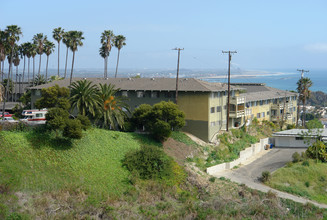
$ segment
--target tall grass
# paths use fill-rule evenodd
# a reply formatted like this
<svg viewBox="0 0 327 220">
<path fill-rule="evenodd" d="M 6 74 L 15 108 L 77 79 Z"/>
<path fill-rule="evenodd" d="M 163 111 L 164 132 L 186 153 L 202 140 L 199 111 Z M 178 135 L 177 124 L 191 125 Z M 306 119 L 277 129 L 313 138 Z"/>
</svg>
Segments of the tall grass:
<svg viewBox="0 0 327 220">
<path fill-rule="evenodd" d="M 309 160 L 310 166 L 304 166 L 301 162 L 295 163 L 291 166 L 282 168 L 273 173 L 271 180 L 267 184 L 276 189 L 297 195 L 311 199 L 323 203 L 327 203 L 327 192 L 326 194 L 327 186 L 327 163 L 317 163 L 313 160 Z"/>
</svg>

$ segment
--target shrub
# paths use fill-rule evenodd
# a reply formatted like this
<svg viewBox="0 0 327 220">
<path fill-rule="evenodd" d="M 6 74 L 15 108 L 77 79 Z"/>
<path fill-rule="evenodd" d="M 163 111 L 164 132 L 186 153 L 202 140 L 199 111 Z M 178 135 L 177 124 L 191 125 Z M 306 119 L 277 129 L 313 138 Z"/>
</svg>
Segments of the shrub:
<svg viewBox="0 0 327 220">
<path fill-rule="evenodd" d="M 210 177 L 209 180 L 211 182 L 215 182 L 216 178 L 217 177 Z"/>
<path fill-rule="evenodd" d="M 137 173 L 141 179 L 153 179 L 157 178 L 161 179 L 165 177 L 169 177 L 172 172 L 172 164 L 173 160 L 164 153 L 160 148 L 153 146 L 142 146 L 140 150 L 132 151 L 128 152 L 125 156 L 122 162 L 124 167 L 126 167 L 131 173 L 137 172 Z"/>
<path fill-rule="evenodd" d="M 75 119 L 68 119 L 66 122 L 66 126 L 64 127 L 63 134 L 64 137 L 76 139 L 81 139 L 82 137 L 82 125 L 80 121 Z"/>
<path fill-rule="evenodd" d="M 271 173 L 268 171 L 263 171 L 262 174 L 261 181 L 264 182 L 264 183 L 269 181 L 271 177 Z"/>
<path fill-rule="evenodd" d="M 82 115 L 78 115 L 77 118 L 77 120 L 79 120 L 82 126 L 82 129 L 85 130 L 86 130 L 91 127 L 91 122 L 87 116 Z"/>
<path fill-rule="evenodd" d="M 167 139 L 171 134 L 172 133 L 170 125 L 166 122 L 164 121 L 158 120 L 150 127 L 152 128 L 151 130 L 152 136 L 156 139 L 160 141 L 163 141 Z"/>
<path fill-rule="evenodd" d="M 310 166 L 310 164 L 308 160 L 304 160 L 306 161 L 303 161 L 302 165 L 305 166 Z"/>
<path fill-rule="evenodd" d="M 312 159 L 317 159 L 323 162 L 326 162 L 327 160 L 327 156 L 326 147 L 324 143 L 324 142 L 317 140 L 319 141 L 314 142 L 306 151 L 307 158 L 308 157 Z"/>
<path fill-rule="evenodd" d="M 52 130 L 63 130 L 69 117 L 69 112 L 61 108 L 55 107 L 56 108 L 51 108 L 46 115 L 46 119 L 47 121 L 46 123 L 48 127 Z"/>
<path fill-rule="evenodd" d="M 300 161 L 301 159 L 301 157 L 299 153 L 297 152 L 296 152 L 292 154 L 293 162 L 296 163 Z"/>
<path fill-rule="evenodd" d="M 310 182 L 308 181 L 306 181 L 305 184 L 306 187 L 309 187 L 310 186 Z"/>
</svg>

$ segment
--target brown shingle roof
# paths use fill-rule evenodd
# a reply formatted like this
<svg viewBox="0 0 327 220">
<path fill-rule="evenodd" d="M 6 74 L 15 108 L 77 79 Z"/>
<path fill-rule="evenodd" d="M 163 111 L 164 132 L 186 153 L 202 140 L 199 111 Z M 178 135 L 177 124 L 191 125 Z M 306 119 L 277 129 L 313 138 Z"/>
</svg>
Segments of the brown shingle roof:
<svg viewBox="0 0 327 220">
<path fill-rule="evenodd" d="M 73 82 L 76 81 L 86 79 L 94 83 L 94 84 L 107 83 L 113 84 L 117 88 L 128 91 L 132 90 L 137 91 L 176 91 L 176 79 L 172 78 L 106 78 L 108 79 L 100 78 L 73 78 Z M 211 83 L 203 81 L 198 79 L 190 78 L 179 78 L 179 91 L 195 91 L 202 92 L 225 91 L 228 89 L 227 85 L 222 83 Z M 61 87 L 69 87 L 69 79 L 64 79 L 63 80 L 59 80 L 46 84 L 33 87 L 29 89 L 39 89 L 48 88 L 57 84 Z M 235 89 L 235 87 L 231 87 L 231 89 Z"/>
</svg>

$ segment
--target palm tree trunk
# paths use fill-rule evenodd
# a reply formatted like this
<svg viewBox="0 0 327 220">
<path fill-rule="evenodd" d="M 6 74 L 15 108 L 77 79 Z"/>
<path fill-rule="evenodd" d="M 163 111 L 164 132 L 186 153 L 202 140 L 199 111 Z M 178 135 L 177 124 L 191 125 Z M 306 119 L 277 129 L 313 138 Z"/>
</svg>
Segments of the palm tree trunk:
<svg viewBox="0 0 327 220">
<path fill-rule="evenodd" d="M 117 62 L 116 67 L 115 78 L 117 78 L 118 66 L 119 62 L 120 50 L 119 48 L 118 51 Z"/>
<path fill-rule="evenodd" d="M 108 76 L 107 72 L 108 68 L 108 56 L 106 56 L 106 63 L 105 74 L 105 78 L 109 77 Z"/>
<path fill-rule="evenodd" d="M 73 51 L 72 65 L 71 73 L 70 80 L 70 86 L 72 82 L 73 73 L 74 61 L 75 55 L 75 51 Z"/>
<path fill-rule="evenodd" d="M 0 60 L 0 69 L 1 79 L 1 83 L 3 83 L 3 73 L 1 67 L 2 60 L 1 62 Z"/>
<path fill-rule="evenodd" d="M 14 83 L 13 78 L 13 69 L 11 70 L 12 72 L 11 77 L 11 81 L 13 84 L 13 88 L 12 89 L 14 89 L 14 85 L 13 81 Z M 14 90 L 13 90 L 11 96 L 11 100 L 13 103 L 13 99 L 14 95 L 13 97 L 14 93 Z M 11 68 L 13 68 L 12 66 Z M 11 65 L 12 65 L 12 64 L 11 63 Z"/>
<path fill-rule="evenodd" d="M 34 87 L 35 84 L 35 57 L 33 57 L 33 79 L 32 77 L 33 82 L 32 83 Z"/>
<path fill-rule="evenodd" d="M 41 55 L 40 53 L 39 66 L 38 75 L 40 75 L 41 61 Z"/>
<path fill-rule="evenodd" d="M 105 75 L 106 63 L 106 59 L 104 57 L 104 77 L 105 79 Z"/>
<path fill-rule="evenodd" d="M 10 59 L 10 63 L 9 67 L 8 78 L 6 88 L 7 98 L 8 100 L 9 88 L 10 74 L 11 68 L 10 68 L 12 63 L 12 59 Z M 2 117 L 4 118 L 5 107 L 6 103 L 6 97 L 3 101 L 3 106 Z M 11 52 L 11 57 L 13 57 L 13 46 Z"/>
<path fill-rule="evenodd" d="M 29 85 L 30 83 L 30 56 L 28 59 L 28 72 L 27 79 Z"/>
<path fill-rule="evenodd" d="M 59 71 L 60 55 L 60 42 L 58 42 L 58 78 L 60 76 Z"/>
<path fill-rule="evenodd" d="M 66 78 L 67 68 L 68 54 L 68 48 L 67 46 L 66 57 L 65 70 L 64 78 Z"/>
<path fill-rule="evenodd" d="M 17 100 L 17 94 L 16 87 L 17 83 L 18 71 L 18 64 L 16 67 L 16 76 L 15 81 L 16 81 L 14 85 L 14 89 L 15 99 L 15 103 Z"/>
<path fill-rule="evenodd" d="M 26 56 L 24 56 L 24 64 L 23 69 L 22 82 L 24 81 L 25 68 L 26 64 Z"/>
<path fill-rule="evenodd" d="M 305 98 L 303 98 L 303 113 L 302 117 L 303 121 L 302 119 L 302 125 L 304 129 L 305 123 Z"/>
<path fill-rule="evenodd" d="M 47 58 L 46 69 L 46 75 L 45 80 L 46 84 L 47 82 L 48 76 L 47 78 L 48 74 L 48 63 L 49 57 L 47 54 Z"/>
</svg>

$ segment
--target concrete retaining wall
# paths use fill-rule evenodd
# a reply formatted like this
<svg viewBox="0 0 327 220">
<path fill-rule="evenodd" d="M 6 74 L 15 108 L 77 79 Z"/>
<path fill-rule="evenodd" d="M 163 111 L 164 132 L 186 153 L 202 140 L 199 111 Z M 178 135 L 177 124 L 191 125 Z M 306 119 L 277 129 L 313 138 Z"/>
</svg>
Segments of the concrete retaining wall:
<svg viewBox="0 0 327 220">
<path fill-rule="evenodd" d="M 233 167 L 237 166 L 248 159 L 255 155 L 264 150 L 264 147 L 267 143 L 268 145 L 269 138 L 264 138 L 266 139 L 260 139 L 260 142 L 255 144 L 252 144 L 251 147 L 247 148 L 244 150 L 240 152 L 240 157 L 237 159 L 233 161 L 220 164 L 207 168 L 207 173 L 211 175 L 215 173 L 223 171 L 228 169 L 232 169 Z"/>
</svg>

